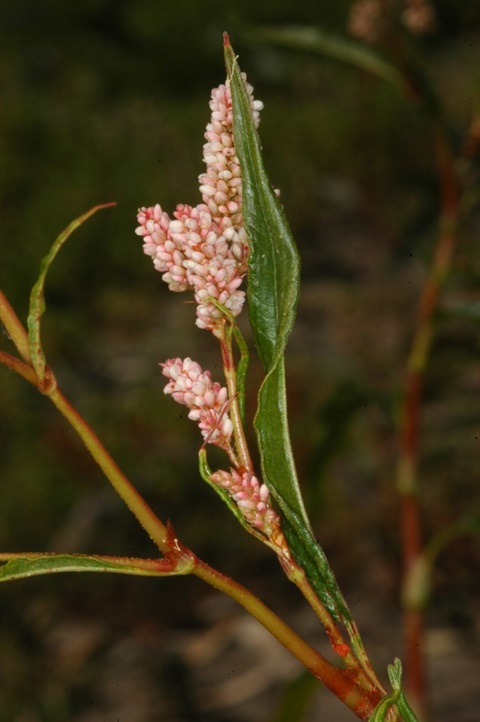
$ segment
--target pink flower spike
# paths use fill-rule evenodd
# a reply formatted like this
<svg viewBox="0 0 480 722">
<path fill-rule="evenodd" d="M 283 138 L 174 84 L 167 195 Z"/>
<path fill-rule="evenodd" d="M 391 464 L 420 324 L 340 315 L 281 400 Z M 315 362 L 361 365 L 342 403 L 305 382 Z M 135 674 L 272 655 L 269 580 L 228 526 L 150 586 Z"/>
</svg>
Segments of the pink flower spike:
<svg viewBox="0 0 480 722">
<path fill-rule="evenodd" d="M 162 373 L 169 381 L 164 389 L 164 393 L 171 394 L 175 401 L 188 407 L 189 411 L 188 417 L 197 422 L 205 442 L 219 446 L 231 454 L 230 440 L 233 432 L 233 425 L 228 413 L 228 393 L 226 387 L 221 387 L 219 383 L 212 381 L 210 371 L 203 371 L 200 365 L 189 358 L 183 359 L 168 359 L 165 363 L 161 363 Z"/>
<path fill-rule="evenodd" d="M 248 523 L 263 533 L 270 539 L 280 528 L 280 521 L 279 517 L 270 504 L 269 497 L 269 492 L 266 485 L 260 483 L 256 476 L 247 471 L 240 474 L 236 469 L 230 469 L 230 473 L 222 470 L 214 473 L 210 476 L 210 480 L 228 491 L 228 493 L 236 503 L 243 516 Z"/>
<path fill-rule="evenodd" d="M 162 278 L 172 291 L 192 290 L 197 304 L 197 326 L 212 331 L 217 337 L 222 338 L 224 318 L 216 303 L 223 305 L 234 317 L 240 313 L 244 304 L 245 292 L 238 290 L 247 272 L 248 246 L 242 211 L 242 186 L 241 169 L 234 145 L 231 90 L 228 81 L 212 91 L 210 101 L 211 119 L 206 128 L 203 155 L 207 170 L 198 177 L 203 202 L 195 207 L 179 203 L 171 219 L 159 205 L 139 208 L 136 234 L 143 237 L 143 251 L 152 258 L 155 269 L 162 273 Z M 253 88 L 246 84 L 255 124 L 259 123 L 259 112 L 264 105 L 253 97 Z"/>
</svg>

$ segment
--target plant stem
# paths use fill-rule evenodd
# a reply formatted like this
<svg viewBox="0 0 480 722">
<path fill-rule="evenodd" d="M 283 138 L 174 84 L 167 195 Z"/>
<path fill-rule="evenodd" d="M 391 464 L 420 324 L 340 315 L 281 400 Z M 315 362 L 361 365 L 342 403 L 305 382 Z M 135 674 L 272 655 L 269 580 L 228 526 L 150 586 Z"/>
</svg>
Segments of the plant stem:
<svg viewBox="0 0 480 722">
<path fill-rule="evenodd" d="M 28 336 L 26 331 L 6 297 L 0 289 L 0 319 L 24 362 L 31 365 L 31 359 Z"/>
<path fill-rule="evenodd" d="M 171 551 L 171 546 L 167 543 L 168 535 L 167 527 L 163 524 L 118 466 L 103 445 L 98 437 L 92 429 L 56 386 L 47 394 L 52 402 L 81 438 L 90 453 L 116 491 L 160 550 L 167 555 Z"/>
<path fill-rule="evenodd" d="M 5 366 L 16 373 L 21 376 L 30 383 L 35 386 L 38 386 L 38 378 L 36 372 L 31 366 L 23 363 L 20 359 L 0 350 L 0 364 Z"/>
<path fill-rule="evenodd" d="M 223 367 L 226 380 L 229 399 L 230 403 L 229 410 L 233 426 L 233 432 L 237 454 L 242 467 L 247 471 L 253 474 L 254 470 L 245 436 L 242 419 L 238 395 L 236 366 L 234 361 L 232 345 L 233 326 L 225 322 L 223 336 L 220 341 L 221 347 Z"/>
<path fill-rule="evenodd" d="M 304 570 L 291 556 L 287 557 L 279 555 L 280 561 L 289 580 L 294 583 L 301 592 L 320 620 L 324 627 L 334 652 L 339 655 L 350 670 L 355 673 L 357 683 L 368 691 L 378 690 L 383 694 L 387 693 L 375 674 L 364 648 L 358 629 L 354 624 L 346 624 L 349 634 L 353 649 L 347 644 L 338 625 L 318 597 L 311 585 Z"/>
<path fill-rule="evenodd" d="M 419 493 L 417 480 L 420 412 L 424 378 L 432 342 L 434 316 L 442 286 L 449 270 L 456 240 L 456 226 L 458 211 L 458 202 L 454 164 L 446 133 L 438 121 L 433 127 L 436 159 L 440 184 L 442 209 L 439 234 L 430 271 L 421 295 L 410 356 L 409 355 L 399 438 L 400 445 L 397 478 L 397 488 L 401 498 L 401 524 L 403 547 L 404 585 L 415 567 L 422 548 L 420 512 L 418 498 Z M 406 607 L 405 611 L 406 675 L 407 686 L 421 714 L 426 715 L 427 706 L 422 637 L 423 627 L 423 609 Z"/>
<path fill-rule="evenodd" d="M 334 666 L 311 646 L 251 592 L 246 588 L 197 559 L 192 573 L 210 585 L 226 594 L 235 600 L 252 616 L 256 619 L 316 677 L 362 720 L 368 720 L 382 697 L 381 693 L 377 690 L 367 692 L 353 680 L 348 670 L 339 669 Z"/>
<path fill-rule="evenodd" d="M 407 364 L 404 394 L 400 418 L 398 463 L 397 468 L 397 489 L 400 496 L 400 523 L 402 538 L 403 576 L 403 588 L 407 588 L 410 575 L 414 573 L 422 553 L 422 540 L 418 480 L 419 425 L 424 377 L 429 358 L 433 332 L 433 318 L 443 283 L 449 271 L 456 241 L 456 227 L 459 209 L 457 182 L 452 151 L 441 114 L 440 105 L 433 89 L 410 51 L 406 47 L 396 27 L 392 26 L 388 35 L 388 47 L 405 81 L 404 90 L 408 101 L 426 111 L 430 124 L 440 190 L 441 215 L 439 232 L 429 273 L 421 294 L 410 353 Z M 404 611 L 405 626 L 406 685 L 415 707 L 423 719 L 427 716 L 427 696 L 423 652 L 423 608 L 406 604 Z M 388 13 L 388 6 L 384 1 L 384 10 Z"/>
<path fill-rule="evenodd" d="M 44 367 L 44 378 L 40 379 L 32 366 L 28 334 L 4 294 L 0 290 L 0 318 L 25 363 L 7 353 L 0 352 L 0 362 L 37 387 L 39 391 L 48 397 L 79 435 L 83 442 L 114 488 L 162 552 L 168 554 L 173 550 L 168 542 L 169 535 L 167 527 L 163 524 L 118 466 L 105 448 L 96 434 L 58 388 L 54 374 L 48 367 Z"/>
</svg>

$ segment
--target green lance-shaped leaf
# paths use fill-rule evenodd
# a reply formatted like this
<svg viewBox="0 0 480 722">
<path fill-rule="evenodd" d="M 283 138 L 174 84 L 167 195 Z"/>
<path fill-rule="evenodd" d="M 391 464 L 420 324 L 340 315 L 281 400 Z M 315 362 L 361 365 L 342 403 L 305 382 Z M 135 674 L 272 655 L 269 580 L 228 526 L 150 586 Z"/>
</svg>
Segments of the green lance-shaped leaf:
<svg viewBox="0 0 480 722">
<path fill-rule="evenodd" d="M 253 526 L 249 524 L 245 517 L 242 513 L 236 501 L 229 495 L 228 491 L 211 480 L 212 472 L 209 466 L 206 451 L 203 447 L 199 453 L 199 472 L 202 479 L 208 483 L 211 487 L 220 497 L 227 507 L 246 531 L 266 545 L 276 550 L 276 548 L 264 534 Z"/>
<path fill-rule="evenodd" d="M 257 350 L 266 374 L 259 392 L 255 426 L 261 460 L 263 478 L 280 507 L 285 518 L 284 530 L 294 554 L 305 570 L 319 597 L 335 618 L 343 618 L 351 622 L 351 616 L 323 552 L 313 536 L 301 494 L 293 458 L 288 425 L 285 381 L 284 350 L 295 319 L 299 287 L 300 266 L 298 252 L 281 205 L 271 185 L 264 168 L 261 150 L 244 81 L 229 42 L 226 37 L 225 56 L 232 95 L 235 148 L 242 168 L 243 188 L 243 213 L 249 244 L 248 298 L 250 318 Z"/>
<path fill-rule="evenodd" d="M 29 341 L 32 364 L 40 381 L 44 380 L 46 361 L 41 344 L 40 331 L 40 326 L 41 318 L 45 310 L 44 290 L 44 286 L 47 273 L 52 263 L 60 249 L 71 234 L 91 216 L 99 210 L 116 205 L 115 203 L 106 203 L 94 207 L 76 219 L 57 237 L 48 253 L 42 260 L 38 279 L 32 289 L 30 296 L 30 302 L 28 319 Z"/>
<path fill-rule="evenodd" d="M 199 453 L 199 472 L 202 479 L 208 483 L 219 496 L 244 528 L 249 531 L 248 526 L 236 503 L 229 495 L 226 489 L 211 481 L 212 472 L 208 463 L 206 450 L 202 448 Z"/>
<path fill-rule="evenodd" d="M 388 675 L 393 691 L 390 695 L 382 699 L 370 717 L 368 722 L 385 722 L 388 718 L 387 714 L 391 707 L 395 705 L 401 717 L 402 722 L 419 722 L 417 717 L 409 705 L 401 688 L 402 670 L 402 666 L 400 661 L 397 657 L 392 664 L 388 665 Z"/>
<path fill-rule="evenodd" d="M 362 43 L 331 34 L 311 26 L 286 26 L 281 28 L 265 27 L 249 28 L 246 32 L 247 37 L 265 43 L 304 51 L 342 62 L 370 73 L 388 82 L 399 91 L 403 90 L 405 83 L 400 72 L 376 51 Z"/>
<path fill-rule="evenodd" d="M 389 711 L 395 703 L 398 697 L 398 693 L 392 693 L 386 697 L 381 700 L 370 717 L 368 722 L 386 722 L 388 719 L 387 715 Z"/>
<path fill-rule="evenodd" d="M 40 575 L 67 572 L 106 572 L 140 576 L 169 576 L 189 573 L 192 567 L 185 562 L 180 562 L 175 566 L 167 559 L 152 560 L 146 559 L 114 557 L 94 555 L 40 553 L 23 553 L 11 554 L 1 553 L 0 558 L 0 582 L 16 580 Z"/>
<path fill-rule="evenodd" d="M 377 51 L 360 42 L 333 35 L 311 26 L 287 26 L 280 28 L 267 27 L 249 28 L 244 33 L 247 38 L 274 45 L 296 49 L 314 54 L 350 65 L 388 82 L 396 91 L 409 96 L 422 103 L 427 111 L 437 120 L 441 120 L 441 110 L 435 90 L 423 69 L 422 64 L 415 54 L 413 46 L 409 47 L 402 63 L 403 67 L 398 69 Z"/>
</svg>

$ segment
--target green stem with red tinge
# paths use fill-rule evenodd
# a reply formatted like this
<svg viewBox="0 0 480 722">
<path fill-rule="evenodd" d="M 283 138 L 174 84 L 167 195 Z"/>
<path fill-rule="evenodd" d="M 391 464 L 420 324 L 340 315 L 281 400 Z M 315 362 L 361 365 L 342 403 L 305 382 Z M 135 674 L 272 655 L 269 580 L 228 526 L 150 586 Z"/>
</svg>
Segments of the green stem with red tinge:
<svg viewBox="0 0 480 722">
<path fill-rule="evenodd" d="M 335 667 L 276 615 L 248 590 L 236 582 L 226 577 L 198 559 L 192 573 L 206 582 L 234 599 L 252 616 L 256 619 L 279 641 L 318 679 L 340 699 L 360 720 L 368 720 L 383 696 L 381 692 L 377 690 L 367 691 L 360 686 L 348 670 L 339 669 Z"/>
<path fill-rule="evenodd" d="M 295 657 L 333 692 L 362 720 L 367 720 L 382 697 L 381 691 L 363 689 L 349 670 L 337 669 L 246 588 L 217 571 L 199 559 L 179 541 L 171 528 L 167 528 L 160 520 L 121 470 L 88 424 L 58 388 L 54 374 L 49 367 L 45 366 L 42 382 L 31 365 L 2 352 L 0 362 L 35 385 L 41 393 L 48 397 L 77 433 L 114 488 L 164 555 L 165 562 L 170 560 L 172 573 L 178 568 L 180 574 L 188 571 L 235 600 L 243 607 L 282 643 Z M 28 335 L 6 298 L 0 294 L 0 317 L 22 356 L 28 361 Z M 229 373 L 232 389 L 235 383 L 235 370 L 232 354 Z M 231 343 L 224 346 L 228 359 L 231 353 Z"/>
<path fill-rule="evenodd" d="M 253 465 L 246 440 L 242 419 L 239 400 L 237 382 L 237 374 L 232 345 L 233 326 L 231 321 L 225 320 L 223 326 L 224 331 L 220 342 L 224 374 L 226 379 L 229 401 L 229 412 L 233 427 L 233 434 L 237 456 L 242 468 L 252 474 L 254 473 Z"/>
</svg>

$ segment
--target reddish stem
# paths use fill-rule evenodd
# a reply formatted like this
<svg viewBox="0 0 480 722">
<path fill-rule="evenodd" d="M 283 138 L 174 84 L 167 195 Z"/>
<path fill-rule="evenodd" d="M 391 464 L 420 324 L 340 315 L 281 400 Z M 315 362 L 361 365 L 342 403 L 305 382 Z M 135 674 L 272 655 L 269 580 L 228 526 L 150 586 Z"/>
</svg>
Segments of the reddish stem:
<svg viewBox="0 0 480 722">
<path fill-rule="evenodd" d="M 238 583 L 222 574 L 197 558 L 192 573 L 237 601 L 248 613 L 256 619 L 314 675 L 318 679 L 361 720 L 368 720 L 383 696 L 379 690 L 367 691 L 360 686 L 349 671 L 335 667 L 266 606 L 253 594 Z M 396 719 L 391 715 L 388 719 Z"/>
<path fill-rule="evenodd" d="M 93 430 L 57 387 L 47 394 L 52 402 L 80 437 L 94 459 L 119 495 L 161 551 L 167 555 L 171 550 L 169 542 L 167 529 L 113 459 Z"/>
<path fill-rule="evenodd" d="M 26 364 L 31 364 L 31 358 L 28 338 L 28 334 L 19 319 L 9 302 L 4 293 L 0 289 L 0 320 L 3 324 L 7 332 L 17 349 L 21 357 Z"/>
<path fill-rule="evenodd" d="M 455 172 L 452 156 L 444 129 L 437 123 L 434 128 L 434 140 L 440 187 L 442 209 L 440 230 L 430 271 L 421 295 L 412 347 L 408 363 L 400 436 L 398 487 L 401 498 L 401 525 L 403 549 L 404 584 L 408 581 L 422 550 L 421 520 L 418 499 L 417 477 L 420 415 L 424 377 L 432 343 L 432 323 L 442 286 L 450 267 L 456 240 L 455 228 L 458 211 L 458 201 Z M 422 642 L 423 610 L 417 606 L 406 606 L 405 613 L 406 685 L 420 714 L 427 717 L 427 700 Z"/>
<path fill-rule="evenodd" d="M 253 466 L 245 436 L 238 398 L 236 367 L 233 354 L 232 343 L 232 333 L 233 329 L 224 321 L 224 333 L 220 340 L 223 368 L 228 390 L 228 395 L 230 404 L 229 409 L 230 417 L 233 424 L 233 432 L 236 453 L 243 469 L 248 471 L 253 474 L 254 472 Z"/>
<path fill-rule="evenodd" d="M 430 270 L 420 298 L 411 350 L 406 372 L 405 389 L 399 434 L 398 478 L 397 485 L 401 499 L 400 506 L 403 564 L 403 585 L 406 589 L 422 551 L 421 521 L 417 473 L 418 465 L 419 431 L 423 384 L 431 347 L 433 318 L 443 283 L 450 267 L 456 239 L 455 227 L 458 215 L 458 198 L 457 183 L 452 150 L 441 118 L 436 99 L 406 50 L 394 22 L 389 28 L 387 45 L 405 81 L 404 92 L 410 102 L 422 107 L 430 117 L 435 157 L 439 184 L 441 209 L 440 228 Z M 427 696 L 423 652 L 423 601 L 406 599 L 404 613 L 406 656 L 405 674 L 406 686 L 420 716 L 427 718 Z M 389 5 L 382 0 L 384 11 L 389 12 Z"/>
<path fill-rule="evenodd" d="M 31 366 L 24 363 L 19 359 L 6 352 L 0 351 L 0 363 L 19 375 L 35 386 L 38 386 L 38 378 L 36 372 Z"/>
</svg>

